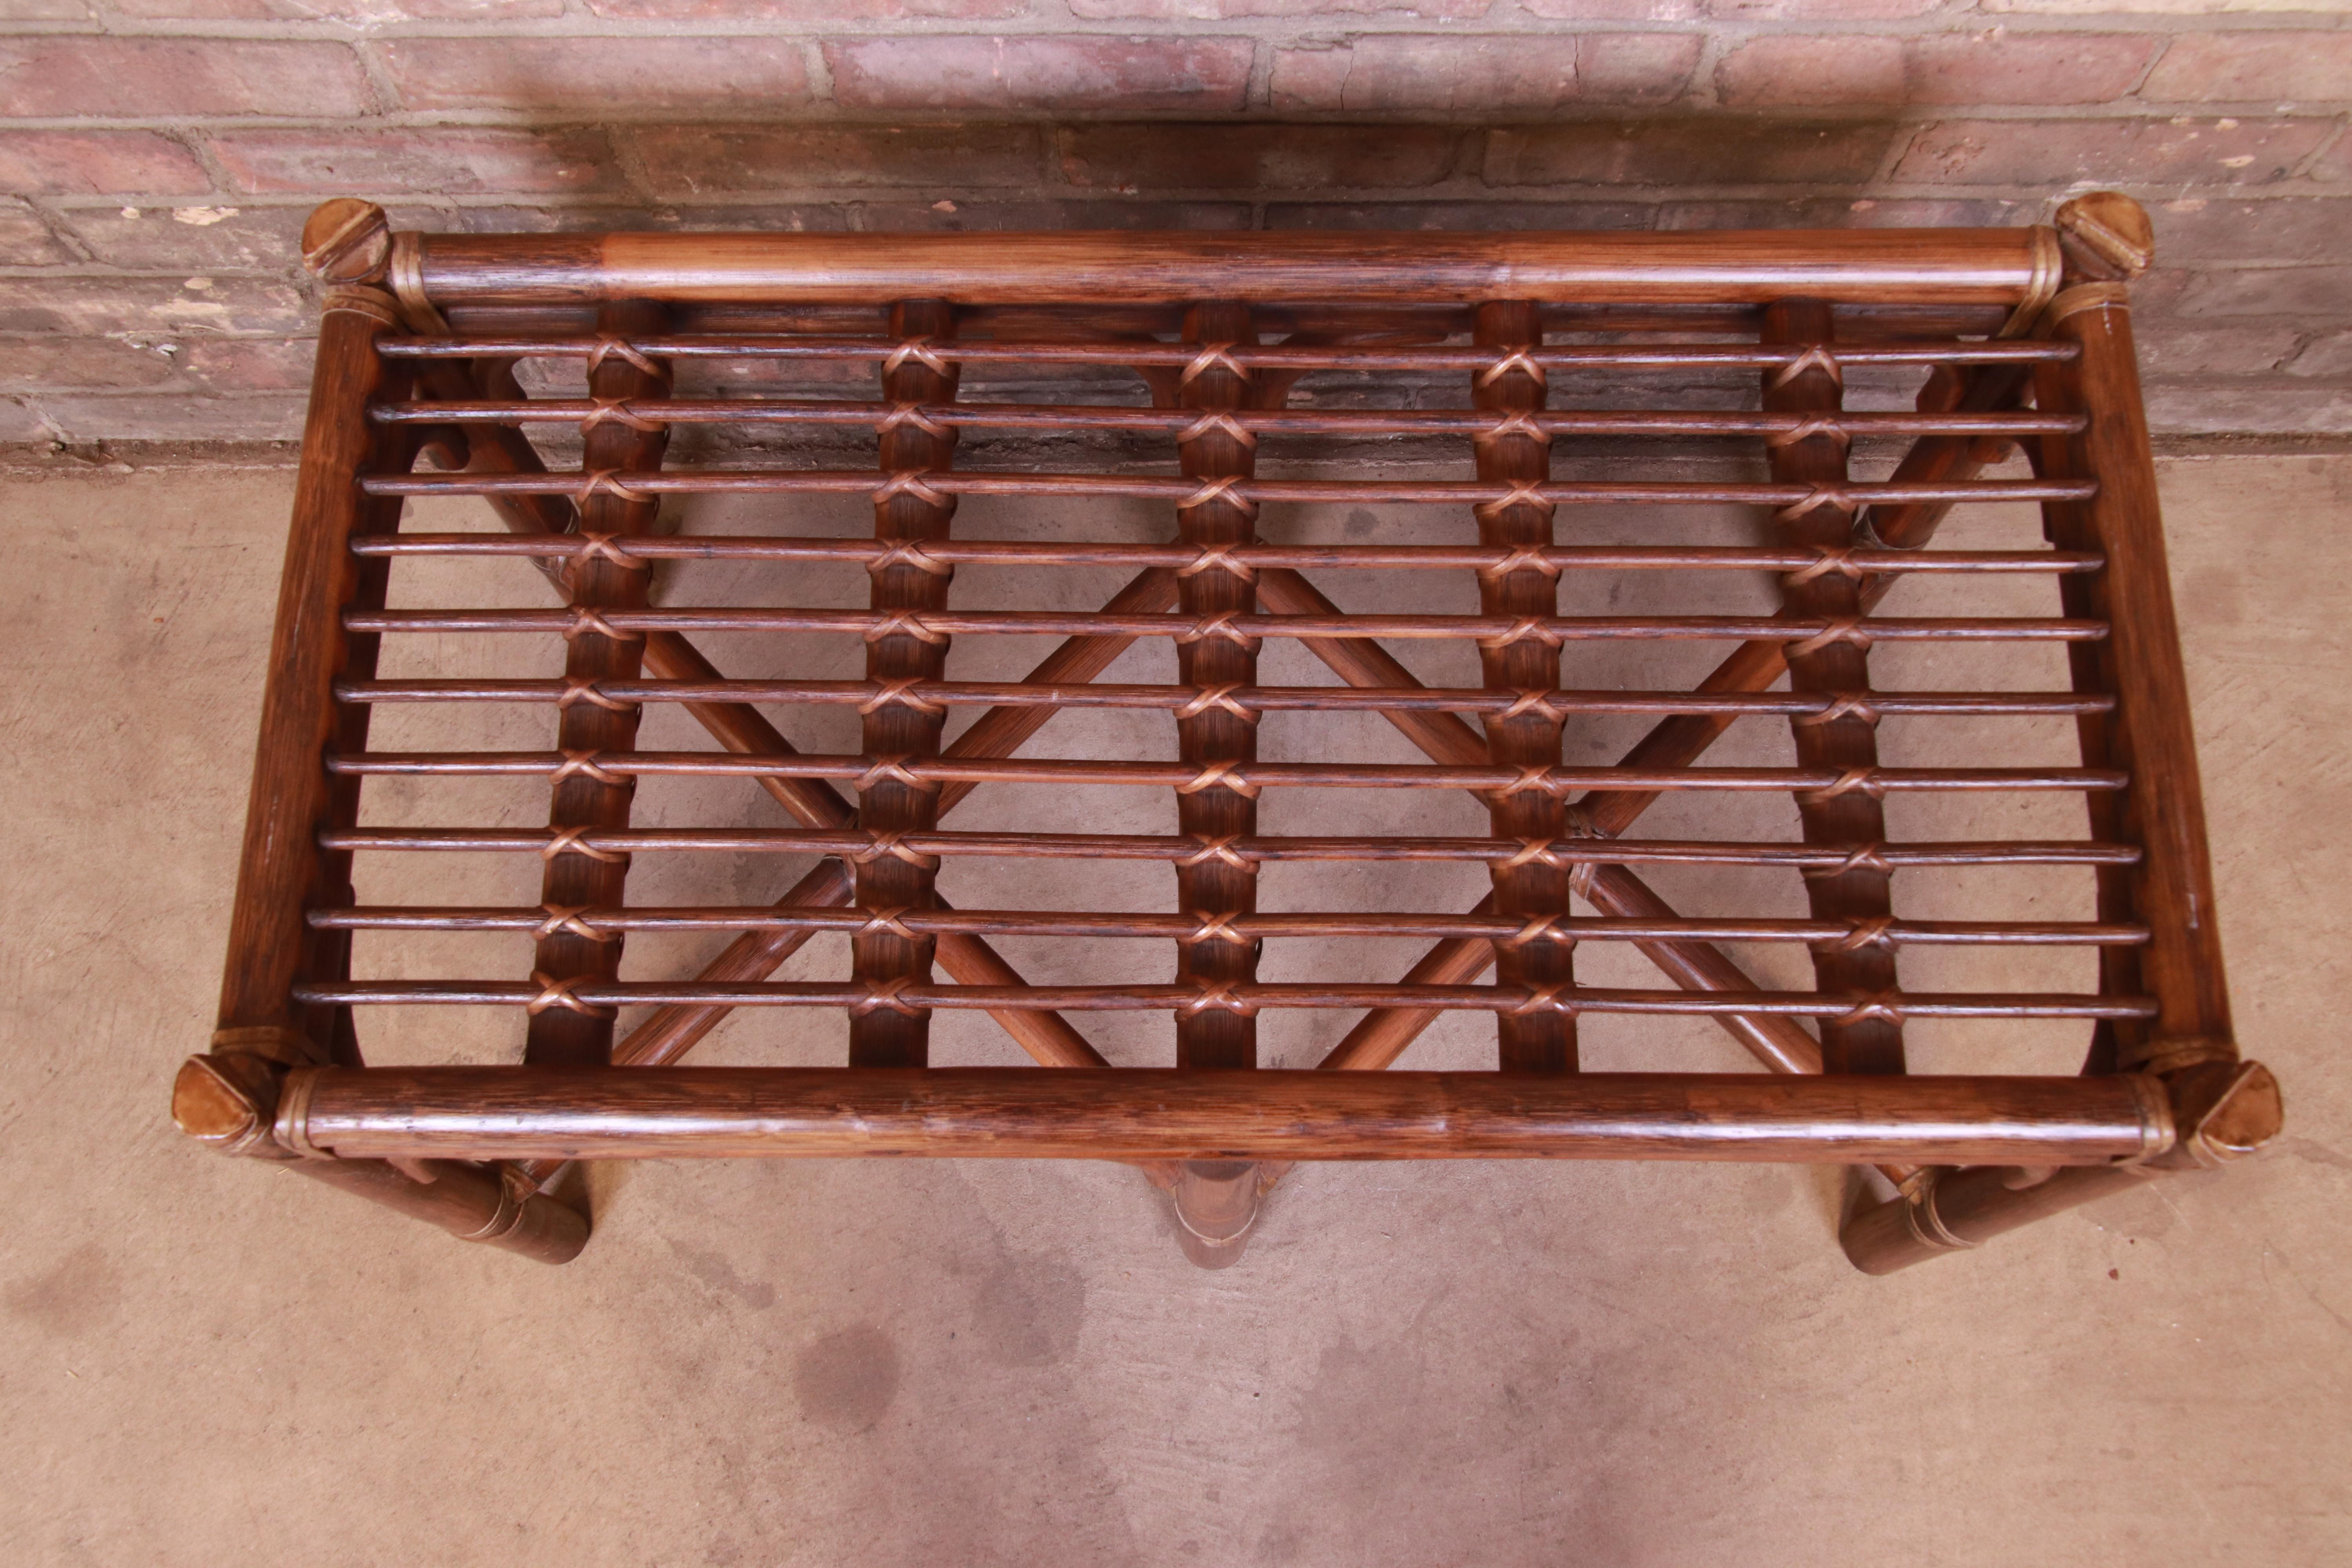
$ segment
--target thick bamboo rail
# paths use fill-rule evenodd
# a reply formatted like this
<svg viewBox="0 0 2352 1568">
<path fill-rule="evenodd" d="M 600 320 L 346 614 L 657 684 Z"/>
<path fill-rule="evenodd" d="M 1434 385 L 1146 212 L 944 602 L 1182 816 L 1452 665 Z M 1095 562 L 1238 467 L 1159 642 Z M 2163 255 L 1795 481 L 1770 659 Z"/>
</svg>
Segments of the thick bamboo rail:
<svg viewBox="0 0 2352 1568">
<path fill-rule="evenodd" d="M 1656 1158 L 1838 1162 L 1906 1158 L 2099 1166 L 2167 1148 L 2173 1133 L 2163 1091 L 2148 1078 L 1777 1079 L 1760 1075 L 1435 1073 L 1337 1074 L 1295 1071 L 935 1069 L 926 1072 L 807 1068 L 683 1068 L 660 1071 L 536 1071 L 523 1068 L 312 1069 L 297 1077 L 277 1130 L 290 1146 L 355 1156 L 619 1158 L 886 1154 L 964 1157 L 1181 1159 Z"/>
<path fill-rule="evenodd" d="M 1226 298 L 1265 302 L 1403 303 L 1517 300 L 1597 304 L 1765 303 L 1797 293 L 1843 300 L 2018 306 L 2046 300 L 2058 281 L 2060 262 L 2054 232 L 2039 228 L 1548 234 L 1212 233 L 895 234 L 886 237 L 783 234 L 436 235 L 417 247 L 421 291 L 444 309 L 473 303 L 646 300 L 842 303 L 936 298 L 956 304 L 1125 304 Z"/>
</svg>

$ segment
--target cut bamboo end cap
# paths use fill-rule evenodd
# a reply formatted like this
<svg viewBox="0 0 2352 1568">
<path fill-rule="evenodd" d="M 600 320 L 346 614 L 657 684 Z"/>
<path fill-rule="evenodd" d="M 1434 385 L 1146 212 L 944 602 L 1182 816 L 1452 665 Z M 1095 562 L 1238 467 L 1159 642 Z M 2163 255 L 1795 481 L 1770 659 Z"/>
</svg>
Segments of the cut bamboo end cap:
<svg viewBox="0 0 2352 1568">
<path fill-rule="evenodd" d="M 2098 190 L 2072 199 L 2060 206 L 2053 221 L 2070 279 L 2127 281 L 2138 278 L 2151 267 L 2154 258 L 2152 224 L 2145 208 L 2134 199 L 2118 192 Z"/>
<path fill-rule="evenodd" d="M 171 1110 L 176 1125 L 188 1136 L 216 1146 L 233 1147 L 249 1140 L 262 1122 L 261 1109 L 246 1088 L 228 1079 L 212 1058 L 199 1055 L 186 1059 L 175 1079 Z"/>
<path fill-rule="evenodd" d="M 2216 1160 L 2231 1161 L 2253 1155 L 2275 1139 L 2283 1129 L 2283 1097 L 2275 1076 L 2259 1062 L 2240 1063 L 2210 1110 L 2197 1124 L 2196 1135 L 2205 1152 Z"/>
<path fill-rule="evenodd" d="M 331 285 L 381 281 L 389 267 L 393 237 L 383 210 L 374 204 L 354 198 L 334 198 L 317 207 L 306 222 L 300 238 L 303 265 L 311 274 Z"/>
</svg>

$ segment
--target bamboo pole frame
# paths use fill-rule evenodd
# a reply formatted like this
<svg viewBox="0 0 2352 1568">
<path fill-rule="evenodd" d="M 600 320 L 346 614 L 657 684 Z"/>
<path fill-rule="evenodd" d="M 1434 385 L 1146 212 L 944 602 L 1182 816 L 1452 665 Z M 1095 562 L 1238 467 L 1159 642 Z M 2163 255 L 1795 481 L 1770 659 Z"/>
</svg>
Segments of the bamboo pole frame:
<svg viewBox="0 0 2352 1568">
<path fill-rule="evenodd" d="M 2235 1049 L 2124 285 L 2148 264 L 2145 214 L 2098 193 L 2038 229 L 1629 236 L 395 236 L 366 203 L 330 202 L 305 230 L 304 261 L 329 289 L 216 1035 L 173 1090 L 184 1130 L 527 1256 L 561 1262 L 586 1241 L 586 1217 L 541 1189 L 572 1158 L 877 1154 L 1121 1159 L 1171 1190 L 1187 1254 L 1212 1267 L 1238 1258 L 1265 1193 L 1296 1160 L 1459 1157 L 1773 1159 L 1878 1164 L 1898 1190 L 1847 1221 L 1846 1251 L 1868 1272 L 1903 1267 L 2169 1170 L 2244 1158 L 2277 1134 L 2278 1085 Z M 948 856 L 1079 858 L 1174 869 L 1174 912 L 949 908 L 932 880 Z M 1494 889 L 1473 911 L 1257 911 L 1265 863 L 1480 860 Z M 1901 1027 L 1912 1017 L 2087 1019 L 2093 1043 L 2081 1078 L 1922 1079 L 1903 1072 Z M 2009 864 L 2085 867 L 2097 882 L 2095 921 L 1902 920 L 1887 892 L 1897 869 Z M 1175 791 L 1175 835 L 955 831 L 940 817 L 975 786 L 1106 782 Z M 360 1008 L 412 1003 L 520 1005 L 530 1019 L 520 1068 L 387 1069 L 362 1065 Z M 1265 790 L 1468 788 L 1489 808 L 1486 835 L 1264 835 L 1255 816 Z M 2080 794 L 2090 835 L 2081 840 L 1887 843 L 1879 803 L 1888 793 L 1990 789 Z M 873 584 L 867 610 L 653 605 L 645 590 L 658 561 L 862 563 Z M 350 891 L 352 856 L 431 852 L 542 856 L 541 906 L 360 905 Z M 1714 1016 L 1770 1074 L 1580 1073 L 1575 1024 L 1586 1013 Z M 2069 650 L 2071 690 L 1876 691 L 1866 652 L 1900 641 L 2054 642 Z M 959 540 L 949 523 L 961 495 L 1119 498 L 1171 507 L 1166 542 Z M 1933 943 L 2077 945 L 2099 953 L 2095 994 L 1902 991 L 1895 955 Z M 1882 721 L 1986 722 L 2025 713 L 2073 718 L 2082 765 L 1896 767 L 1875 753 Z M 361 813 L 367 777 L 544 778 L 555 802 L 548 828 L 374 826 Z M 666 494 L 869 495 L 872 538 L 663 538 L 651 525 Z M 1783 608 L 1767 616 L 1561 614 L 1560 585 L 1601 572 L 1777 572 Z M 734 1006 L 843 1008 L 852 1046 L 845 1068 L 675 1069 Z M 646 906 L 626 895 L 632 858 L 654 852 L 823 855 L 775 906 Z M 370 710 L 457 701 L 552 706 L 556 745 L 543 753 L 369 750 Z M 1757 547 L 1560 544 L 1560 510 L 1599 503 L 1768 507 L 1781 534 Z M 538 947 L 529 979 L 377 980 L 352 973 L 357 931 L 528 932 Z M 1304 546 L 1256 536 L 1264 504 L 1361 500 L 1474 513 L 1459 543 Z M 1761 443 L 1762 481 L 1552 477 L 1556 442 L 1664 437 Z M 563 677 L 378 678 L 382 639 L 456 630 L 564 639 Z M 1552 372 L 1673 370 L 1761 377 L 1762 409 L 1552 408 Z M 535 563 L 564 600 L 551 611 L 386 608 L 402 560 Z M 1475 479 L 1258 476 L 1260 441 L 1458 440 Z M 875 468 L 751 468 L 664 457 L 674 429 L 877 430 Z M 1426 764 L 1259 761 L 1255 739 L 1268 713 L 1380 711 L 1429 756 Z M 949 595 L 961 563 L 1140 569 L 1101 611 L 969 611 Z M 1630 838 L 1627 829 L 1662 795 L 1729 790 L 1792 795 L 1804 830 L 1796 841 Z M 738 776 L 782 803 L 795 828 L 638 828 L 627 805 L 646 775 Z M 989 936 L 1174 942 L 1173 979 L 1032 985 L 987 945 Z M 1679 863 L 1800 869 L 1811 916 L 1685 915 L 1635 869 Z M 1180 473 L 952 465 L 959 435 L 971 429 L 1160 441 Z M 873 365 L 879 399 L 709 397 L 676 390 L 677 367 L 725 357 Z M 745 628 L 862 637 L 865 679 L 728 678 L 688 637 Z M 1405 567 L 1476 573 L 1480 615 L 1346 615 L 1301 574 Z M 1567 661 L 1585 643 L 1632 637 L 1738 645 L 1689 691 L 1577 688 Z M 1402 980 L 1259 981 L 1265 942 L 1361 933 L 1436 939 Z M 1077 706 L 1163 711 L 1175 721 L 1175 759 L 1014 756 L 1056 711 Z M 2053 616 L 1885 616 L 1879 600 L 1919 574 L 2041 578 L 2057 589 Z M 1149 387 L 1148 406 L 960 396 L 962 368 L 1124 365 Z M 1465 376 L 1462 407 L 1287 408 L 1299 376 L 1332 370 Z M 1318 1072 L 1255 1070 L 1255 1015 L 1268 1006 L 1368 1008 Z M 930 1014 L 988 1010 L 1047 1072 L 926 1067 Z M 1383 1071 L 1445 1010 L 1495 1014 L 1498 1072 Z M 1111 1068 L 1064 1013 L 1169 1011 L 1175 1066 Z M 1928 542 L 1954 505 L 2039 505 L 2049 549 L 1936 551 Z M 734 942 L 690 981 L 620 979 L 621 942 L 639 931 L 731 931 Z M 863 726 L 856 754 L 794 749 L 755 703 L 855 705 Z M 956 679 L 953 645 L 1007 634 L 1062 639 L 1023 681 Z M 1381 645 L 1393 637 L 1475 640 L 1481 686 L 1426 687 Z M 1791 725 L 1795 767 L 1699 767 L 1731 723 L 1761 716 Z M 509 535 L 402 532 L 406 497 L 480 496 Z M 1568 730 L 1612 712 L 1658 721 L 1616 766 L 1565 765 Z M 1929 371 L 1913 413 L 1845 408 L 1842 372 L 1861 365 Z M 1659 991 L 1580 982 L 1580 944 L 1631 942 L 1674 982 Z M 1261 685 L 1255 654 L 1266 637 L 1296 639 L 1340 676 L 1340 688 Z M 1807 945 L 1815 990 L 1759 986 L 1722 943 Z M 646 704 L 680 705 L 719 749 L 649 752 L 634 740 Z M 845 980 L 775 982 L 775 969 L 820 931 L 851 936 Z M 1100 683 L 1121 651 L 1144 637 L 1173 639 L 1175 685 Z M 534 356 L 583 362 L 589 398 L 530 398 L 513 367 Z M 552 472 L 526 432 L 565 424 L 583 436 L 580 468 Z M 1856 468 L 1855 440 L 1912 440 L 1883 479 Z M 2014 443 L 2034 458 L 2030 480 L 1983 477 Z M 637 1002 L 656 1011 L 616 1040 L 614 1012 Z M 959 707 L 985 710 L 952 744 L 943 726 Z"/>
</svg>

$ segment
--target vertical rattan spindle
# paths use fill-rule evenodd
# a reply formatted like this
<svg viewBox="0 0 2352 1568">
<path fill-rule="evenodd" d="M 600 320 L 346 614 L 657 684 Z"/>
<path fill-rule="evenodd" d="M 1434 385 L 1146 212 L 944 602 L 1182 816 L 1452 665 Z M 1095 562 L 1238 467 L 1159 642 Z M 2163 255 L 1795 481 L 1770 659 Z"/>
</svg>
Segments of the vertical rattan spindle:
<svg viewBox="0 0 2352 1568">
<path fill-rule="evenodd" d="M 1201 416 L 1179 438 L 1181 470 L 1203 487 L 1177 510 L 1181 540 L 1211 553 L 1179 573 L 1180 608 L 1199 618 L 1255 612 L 1255 572 L 1215 552 L 1254 540 L 1257 505 L 1222 492 L 1225 482 L 1253 475 L 1255 437 L 1230 416 L 1251 403 L 1252 375 L 1227 355 L 1230 347 L 1256 342 L 1247 306 L 1213 301 L 1194 306 L 1184 318 L 1184 338 L 1201 350 L 1181 376 L 1180 401 Z M 1256 909 L 1256 863 L 1205 853 L 1178 866 L 1179 907 L 1200 923 L 1200 934 L 1180 944 L 1178 978 L 1201 986 L 1201 1000 L 1177 1016 L 1177 1063 L 1190 1068 L 1245 1068 L 1256 1066 L 1255 1019 L 1250 1011 L 1215 1000 L 1226 986 L 1255 981 L 1258 949 L 1223 925 L 1225 917 Z M 1183 636 L 1178 642 L 1179 679 L 1196 694 L 1178 713 L 1180 756 L 1203 772 L 1179 794 L 1179 830 L 1208 849 L 1256 830 L 1255 799 L 1219 776 L 1222 764 L 1255 760 L 1257 714 L 1221 700 L 1222 694 L 1255 681 L 1256 643 L 1228 628 Z M 1187 1256 L 1206 1268 L 1236 1262 L 1257 1212 L 1259 1169 L 1251 1162 L 1194 1162 L 1184 1164 L 1172 1195 Z"/>
<path fill-rule="evenodd" d="M 894 305 L 888 325 L 898 345 L 882 366 L 882 395 L 888 407 L 879 425 L 879 466 L 887 477 L 875 501 L 876 537 L 894 549 L 871 565 L 871 608 L 887 616 L 945 608 L 952 572 L 922 552 L 921 543 L 948 536 L 956 500 L 922 484 L 921 475 L 945 469 L 952 460 L 957 431 L 926 417 L 920 408 L 954 399 L 959 369 L 928 346 L 954 334 L 953 310 L 943 301 L 915 300 Z M 855 901 L 869 913 L 869 925 L 852 940 L 854 977 L 868 988 L 866 1000 L 852 1009 L 850 1062 L 858 1068 L 927 1066 L 929 1013 L 898 1001 L 897 989 L 931 981 L 936 939 L 909 933 L 894 920 L 899 912 L 933 908 L 935 864 L 929 857 L 891 853 L 866 858 L 856 866 Z M 945 709 L 908 694 L 908 683 L 942 679 L 948 638 L 910 619 L 869 634 L 866 677 L 884 690 L 864 711 L 863 750 L 877 766 L 859 786 L 859 823 L 877 835 L 928 831 L 937 825 L 940 786 L 890 773 L 892 763 L 936 755 L 942 737 Z"/>
<path fill-rule="evenodd" d="M 1774 481 L 1817 486 L 1813 496 L 1782 510 L 1775 518 L 1785 539 L 1821 551 L 1820 563 L 1784 578 L 1783 601 L 1790 614 L 1829 622 L 1823 633 L 1790 645 L 1787 660 L 1793 691 L 1829 693 L 1834 700 L 1824 711 L 1791 721 L 1799 766 L 1841 769 L 1841 784 L 1798 796 L 1801 822 L 1806 842 L 1843 846 L 1864 854 L 1885 839 L 1881 800 L 1858 784 L 1876 763 L 1875 713 L 1868 700 L 1867 645 L 1855 624 L 1864 612 L 1860 577 L 1843 569 L 1843 553 L 1854 542 L 1853 506 L 1832 497 L 1847 478 L 1848 440 L 1842 431 L 1804 421 L 1787 435 L 1770 437 L 1769 464 Z M 1813 950 L 1817 984 L 1826 994 L 1858 996 L 1855 1011 L 1821 1025 L 1825 1072 L 1896 1073 L 1905 1070 L 1901 1024 L 1877 998 L 1896 986 L 1893 950 L 1870 922 L 1884 922 L 1890 910 L 1889 873 L 1882 866 L 1861 862 L 1805 879 L 1813 915 L 1857 922 L 1855 937 Z M 1790 300 L 1767 307 L 1764 342 L 1803 349 L 1790 364 L 1764 374 L 1764 409 L 1833 418 L 1842 406 L 1843 376 L 1834 354 L 1832 310 L 1824 300 Z"/>
<path fill-rule="evenodd" d="M 567 633 L 566 694 L 559 719 L 559 748 L 565 760 L 553 785 L 549 823 L 560 837 L 547 857 L 541 896 L 548 918 L 537 941 L 532 976 L 542 994 L 530 1005 L 525 1060 L 532 1065 L 579 1066 L 610 1062 L 614 1010 L 580 1002 L 571 986 L 617 977 L 622 938 L 579 921 L 577 910 L 623 903 L 628 858 L 564 839 L 564 829 L 627 826 L 635 781 L 601 769 L 598 754 L 633 748 L 640 715 L 636 706 L 603 698 L 594 683 L 639 677 L 645 645 L 643 633 L 614 633 L 597 612 L 645 606 L 650 573 L 644 563 L 592 549 L 598 539 L 646 533 L 657 520 L 658 500 L 627 489 L 627 475 L 657 469 L 667 440 L 667 428 L 628 412 L 627 400 L 667 395 L 667 371 L 629 346 L 629 338 L 659 331 L 663 313 L 650 305 L 622 303 L 603 307 L 597 319 L 601 344 L 588 364 L 589 387 L 596 407 L 583 425 L 583 468 L 593 478 L 579 504 L 579 535 L 593 547 L 573 559 L 569 585 L 577 618 Z"/>
<path fill-rule="evenodd" d="M 1481 614 L 1512 619 L 1512 634 L 1479 644 L 1483 682 L 1519 699 L 1512 711 L 1486 717 L 1487 755 L 1493 763 L 1528 769 L 1556 768 L 1561 758 L 1562 720 L 1546 700 L 1559 684 L 1560 657 L 1558 639 L 1538 631 L 1539 618 L 1557 615 L 1559 570 L 1535 553 L 1552 544 L 1555 507 L 1531 492 L 1475 508 L 1481 543 L 1513 551 L 1516 556 L 1479 573 Z M 1550 477 L 1549 437 L 1527 416 L 1545 406 L 1547 376 L 1523 352 L 1542 342 L 1538 313 L 1532 302 L 1484 303 L 1476 312 L 1475 341 L 1498 352 L 1495 363 L 1473 374 L 1473 404 L 1496 415 L 1496 424 L 1474 437 L 1477 477 L 1518 488 L 1541 485 Z M 1570 911 L 1570 871 L 1532 858 L 1522 864 L 1496 864 L 1492 872 L 1496 913 L 1527 919 L 1533 932 L 1496 943 L 1497 983 L 1545 993 L 1573 984 L 1573 944 L 1535 923 Z M 1497 1016 L 1500 1067 L 1505 1070 L 1563 1071 L 1578 1067 L 1574 1014 L 1544 1006 Z M 1555 792 L 1532 786 L 1498 793 L 1488 799 L 1493 832 L 1538 851 L 1567 833 L 1567 806 Z"/>
<path fill-rule="evenodd" d="M 1222 700 L 1228 691 L 1254 682 L 1257 644 L 1218 618 L 1255 613 L 1255 571 L 1219 552 L 1253 540 L 1257 506 L 1224 492 L 1231 480 L 1253 474 L 1255 437 L 1230 416 L 1245 404 L 1249 376 L 1225 351 L 1255 341 L 1246 308 L 1231 302 L 1193 306 L 1185 320 L 1185 339 L 1202 348 L 1183 374 L 1182 405 L 1202 412 L 1179 440 L 1181 471 L 1202 486 L 1177 512 L 1181 540 L 1209 553 L 1180 573 L 1180 607 L 1212 629 L 1187 632 L 1178 640 L 1179 680 L 1196 692 L 1177 719 L 1181 757 L 1203 771 L 1179 793 L 1179 831 L 1206 845 L 1255 832 L 1255 797 L 1223 775 L 1222 765 L 1255 760 L 1255 715 Z M 1237 1068 L 1255 1066 L 1255 1016 L 1213 999 L 1223 986 L 1255 981 L 1255 944 L 1221 927 L 1218 917 L 1255 910 L 1256 865 L 1209 857 L 1177 869 L 1181 910 L 1202 922 L 1202 933 L 1181 943 L 1179 977 L 1202 986 L 1202 1002 L 1179 1016 L 1177 1065 L 1195 1068 Z"/>
</svg>

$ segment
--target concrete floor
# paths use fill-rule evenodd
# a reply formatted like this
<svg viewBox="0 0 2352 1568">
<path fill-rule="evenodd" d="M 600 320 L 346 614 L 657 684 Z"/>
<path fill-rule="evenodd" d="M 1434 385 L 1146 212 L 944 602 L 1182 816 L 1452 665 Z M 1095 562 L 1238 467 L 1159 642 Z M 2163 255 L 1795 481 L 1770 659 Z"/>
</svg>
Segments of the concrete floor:
<svg viewBox="0 0 2352 1568">
<path fill-rule="evenodd" d="M 2342 1225 L 2352 1160 L 2337 1016 L 2352 799 L 2352 588 L 2339 564 L 2352 512 L 2352 458 L 2173 459 L 2163 466 L 2242 1038 L 2286 1084 L 2290 1136 L 2271 1156 L 2225 1176 L 2180 1179 L 1884 1281 L 1854 1273 L 1832 1239 L 1839 1177 L 1806 1168 L 1464 1163 L 1307 1170 L 1283 1188 L 1240 1268 L 1202 1273 L 1179 1257 L 1160 1202 L 1129 1172 L 1099 1166 L 988 1163 L 649 1164 L 596 1173 L 596 1239 L 560 1270 L 467 1247 L 331 1193 L 189 1147 L 164 1114 L 173 1068 L 208 1034 L 290 473 L 198 468 L 0 481 L 1 600 L 21 656 L 5 685 L 0 956 L 17 1003 L 0 1022 L 0 1560 L 12 1563 L 761 1564 L 2016 1564 L 2165 1561 L 2310 1564 L 2352 1561 L 2352 1258 Z M 383 1059 L 496 1052 L 512 1021 L 447 1015 L 390 1027 Z M 714 1039 L 712 1060 L 824 1059 L 838 1044 L 820 1023 L 768 1016 Z M 1302 1066 L 1347 1020 L 1284 1025 L 1268 1057 Z M 1675 1066 L 1732 1067 L 1731 1050 L 1703 1027 L 1667 1038 Z M 942 1034 L 942 1060 L 1011 1059 L 975 1019 Z M 1436 1032 L 1410 1062 L 1476 1061 L 1468 1026 Z M 1105 1047 L 1139 1060 L 1160 1020 Z M 1601 1034 L 1597 1066 L 1632 1060 L 1625 1036 Z M 782 880 L 758 866 L 736 873 L 744 898 Z"/>
</svg>

